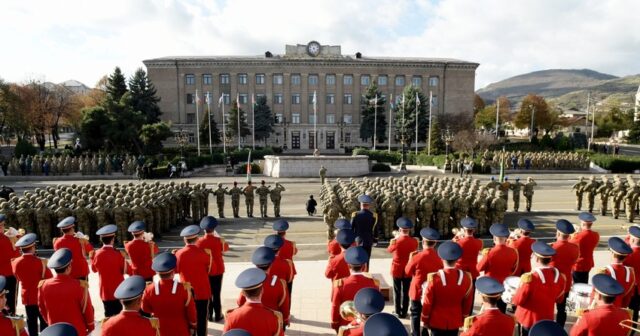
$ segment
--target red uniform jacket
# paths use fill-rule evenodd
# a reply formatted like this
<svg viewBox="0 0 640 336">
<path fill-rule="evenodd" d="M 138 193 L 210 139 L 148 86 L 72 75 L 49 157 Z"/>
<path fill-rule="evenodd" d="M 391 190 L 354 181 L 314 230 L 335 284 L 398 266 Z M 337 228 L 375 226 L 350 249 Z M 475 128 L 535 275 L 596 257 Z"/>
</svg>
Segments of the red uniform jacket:
<svg viewBox="0 0 640 336">
<path fill-rule="evenodd" d="M 434 273 L 430 273 L 427 277 L 427 285 L 425 289 L 421 319 L 426 327 L 444 330 L 456 330 L 463 326 L 463 322 L 464 318 L 471 309 L 472 301 L 474 294 L 471 274 L 455 268 L 445 268 Z"/>
<path fill-rule="evenodd" d="M 135 239 L 125 244 L 125 249 L 130 258 L 130 261 L 133 275 L 137 275 L 141 276 L 145 279 L 150 279 L 156 274 L 151 268 L 153 256 L 159 252 L 157 245 L 152 242 L 146 242 L 141 239 Z"/>
<path fill-rule="evenodd" d="M 618 307 L 627 308 L 635 292 L 636 280 L 634 269 L 630 267 L 626 266 L 622 264 L 611 264 L 602 269 L 600 273 L 606 274 L 611 276 L 621 284 L 624 289 L 623 294 L 617 296 L 613 304 Z M 592 294 L 595 295 L 595 290 Z"/>
<path fill-rule="evenodd" d="M 632 267 L 636 276 L 636 290 L 639 294 L 640 292 L 640 276 L 638 276 L 640 273 L 640 247 L 632 247 L 633 251 L 632 253 L 625 258 L 623 264 L 626 266 Z"/>
<path fill-rule="evenodd" d="M 79 336 L 85 336 L 94 329 L 94 310 L 92 305 L 87 283 L 73 278 L 71 276 L 63 274 L 58 274 L 54 277 L 40 282 L 38 293 L 38 305 L 43 319 L 50 325 L 60 322 L 66 322 L 72 324 L 76 329 Z"/>
<path fill-rule="evenodd" d="M 475 316 L 469 317 L 466 319 L 472 319 L 469 322 L 465 321 L 465 327 L 468 323 L 472 325 L 465 331 L 460 336 L 482 336 L 505 335 L 513 335 L 515 326 L 515 322 L 513 317 L 500 312 L 498 308 L 490 308 Z"/>
<path fill-rule="evenodd" d="M 290 300 L 286 281 L 277 277 L 275 274 L 271 276 L 267 277 L 263 283 L 263 287 L 261 301 L 264 306 L 270 309 L 280 312 L 282 316 L 285 325 L 289 325 L 290 307 Z M 241 293 L 237 301 L 238 306 L 242 306 L 246 301 L 246 297 Z"/>
<path fill-rule="evenodd" d="M 421 299 L 422 295 L 422 287 L 427 278 L 428 274 L 435 272 L 443 268 L 443 263 L 437 254 L 437 250 L 434 248 L 429 248 L 420 252 L 414 252 L 410 257 L 409 261 L 406 266 L 405 269 L 406 276 L 412 278 L 409 290 L 409 296 L 411 300 L 416 301 Z"/>
<path fill-rule="evenodd" d="M 570 332 L 570 336 L 600 336 L 604 335 L 609 336 L 621 336 L 628 335 L 630 330 L 619 325 L 620 322 L 624 320 L 631 319 L 631 312 L 610 304 L 605 304 L 584 312 L 583 316 L 579 318 L 573 327 Z"/>
<path fill-rule="evenodd" d="M 71 234 L 66 234 L 59 238 L 54 238 L 53 246 L 56 251 L 62 248 L 66 248 L 72 251 L 72 255 L 71 270 L 70 277 L 76 279 L 88 277 L 89 269 L 86 258 L 88 257 L 90 252 L 93 251 L 93 247 L 87 240 L 78 238 Z"/>
<path fill-rule="evenodd" d="M 190 283 L 194 291 L 195 300 L 209 300 L 211 296 L 211 290 L 208 275 L 210 270 L 209 257 L 204 251 L 195 245 L 189 244 L 176 252 L 177 262 L 176 272 L 180 274 L 181 281 Z"/>
<path fill-rule="evenodd" d="M 479 273 L 477 269 L 478 257 L 479 252 L 482 250 L 483 245 L 482 240 L 478 239 L 474 237 L 466 237 L 459 239 L 456 237 L 452 240 L 457 243 L 462 247 L 463 253 L 460 259 L 456 263 L 456 268 L 460 269 L 471 274 L 474 279 L 478 277 Z"/>
<path fill-rule="evenodd" d="M 325 277 L 332 280 L 336 280 L 350 276 L 350 270 L 347 263 L 344 259 L 344 252 L 340 252 L 342 253 L 336 255 L 329 258 L 328 263 L 325 270 Z"/>
<path fill-rule="evenodd" d="M 375 288 L 379 290 L 379 282 L 367 273 L 355 273 L 345 278 L 333 281 L 332 297 L 331 304 L 331 327 L 337 331 L 340 326 L 347 325 L 347 321 L 342 319 L 339 310 L 340 306 L 343 302 L 353 300 L 358 291 L 363 288 Z"/>
<path fill-rule="evenodd" d="M 124 274 L 126 274 L 128 270 L 127 264 L 121 252 L 120 252 L 112 246 L 106 245 L 91 254 L 91 270 L 99 274 L 99 284 L 101 301 L 110 301 L 115 300 L 114 293 L 119 284 L 124 280 Z"/>
<path fill-rule="evenodd" d="M 287 259 L 284 259 L 276 255 L 276 257 L 267 271 L 268 275 L 277 275 L 279 279 L 283 279 L 287 282 L 292 282 L 296 273 L 295 268 L 292 261 Z"/>
<path fill-rule="evenodd" d="M 519 258 L 518 264 L 518 268 L 515 273 L 516 276 L 519 276 L 524 273 L 531 271 L 531 257 L 532 251 L 531 247 L 536 240 L 527 236 L 522 236 L 518 239 L 508 241 L 507 245 L 517 250 Z"/>
<path fill-rule="evenodd" d="M 14 276 L 11 264 L 11 260 L 20 256 L 20 252 L 18 248 L 15 248 L 13 244 L 9 238 L 5 236 L 4 232 L 0 232 L 0 275 L 7 277 L 8 276 Z"/>
<path fill-rule="evenodd" d="M 579 247 L 575 244 L 568 241 L 556 241 L 551 246 L 556 250 L 556 254 L 552 258 L 550 265 L 557 268 L 565 277 L 566 282 L 565 289 L 565 294 L 567 294 L 571 288 L 573 280 L 572 275 L 572 269 L 578 259 L 580 252 Z"/>
<path fill-rule="evenodd" d="M 417 239 L 407 235 L 400 235 L 399 237 L 391 240 L 387 250 L 388 252 L 392 253 L 391 274 L 392 278 L 405 278 L 405 268 L 409 260 L 411 253 L 417 250 L 419 243 Z"/>
<path fill-rule="evenodd" d="M 287 240 L 287 239 L 283 237 L 284 242 L 283 246 L 279 249 L 277 255 L 285 259 L 293 260 L 293 256 L 297 254 L 298 251 L 294 241 Z"/>
<path fill-rule="evenodd" d="M 483 250 L 483 256 L 477 266 L 478 272 L 484 272 L 484 275 L 489 276 L 501 283 L 509 276 L 513 275 L 518 268 L 518 259 L 519 259 L 517 250 L 508 246 L 503 244 L 504 245 L 497 245 L 490 249 Z"/>
<path fill-rule="evenodd" d="M 29 336 L 24 328 L 24 320 L 20 319 L 7 317 L 0 311 L 0 335 L 15 336 Z"/>
<path fill-rule="evenodd" d="M 340 245 L 335 238 L 334 240 L 330 240 L 327 244 L 327 253 L 328 251 L 330 257 L 333 256 L 340 254 L 342 250 Z"/>
<path fill-rule="evenodd" d="M 202 249 L 210 256 L 211 268 L 209 275 L 214 276 L 223 274 L 225 271 L 225 267 L 223 257 L 223 253 L 229 251 L 229 245 L 225 242 L 224 238 L 218 237 L 211 234 L 206 234 L 197 240 L 196 245 Z"/>
<path fill-rule="evenodd" d="M 583 272 L 588 272 L 593 268 L 594 264 L 593 253 L 598 244 L 600 236 L 597 232 L 590 230 L 582 230 L 581 232 L 574 234 L 570 240 L 570 242 L 574 243 L 579 246 L 580 250 L 580 254 L 576 263 L 573 268 L 574 271 Z"/>
<path fill-rule="evenodd" d="M 47 261 L 46 259 L 42 259 L 32 254 L 25 254 L 12 261 L 12 268 L 16 278 L 20 282 L 21 292 L 21 300 L 24 305 L 38 305 L 38 285 L 41 280 L 47 279 L 52 277 L 52 273 L 46 265 Z"/>
<path fill-rule="evenodd" d="M 355 320 L 351 322 L 348 325 L 340 327 L 339 331 L 338 332 L 338 336 L 363 336 L 364 326 L 364 321 Z"/>
<path fill-rule="evenodd" d="M 190 284 L 185 284 L 181 283 L 175 279 L 160 279 L 156 277 L 153 282 L 146 287 L 143 295 L 142 304 L 142 310 L 147 313 L 158 319 L 160 326 L 160 336 L 191 336 L 190 329 L 195 329 L 197 320 L 195 304 L 192 298 Z"/>
<path fill-rule="evenodd" d="M 225 318 L 225 323 L 223 333 L 232 329 L 243 329 L 247 331 L 252 335 L 277 336 L 284 336 L 282 315 L 280 313 L 270 309 L 258 302 L 247 302 L 240 307 L 227 311 Z"/>
<path fill-rule="evenodd" d="M 101 336 L 120 336 L 125 335 L 148 336 L 156 336 L 158 328 L 158 320 L 144 317 L 137 311 L 123 311 L 115 316 L 103 319 Z"/>
<path fill-rule="evenodd" d="M 561 301 L 564 295 L 565 283 L 564 275 L 555 268 L 551 267 L 539 268 L 529 273 L 522 274 L 520 284 L 511 302 L 517 306 L 515 316 L 517 321 L 526 328 L 530 328 L 537 322 L 541 320 L 554 320 L 554 315 L 555 303 Z"/>
</svg>

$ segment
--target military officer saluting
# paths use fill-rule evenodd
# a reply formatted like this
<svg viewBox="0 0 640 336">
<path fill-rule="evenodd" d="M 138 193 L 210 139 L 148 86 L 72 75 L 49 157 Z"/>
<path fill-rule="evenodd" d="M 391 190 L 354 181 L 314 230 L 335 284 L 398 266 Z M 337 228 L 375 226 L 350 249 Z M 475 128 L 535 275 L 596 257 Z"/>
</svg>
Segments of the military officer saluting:
<svg viewBox="0 0 640 336">
<path fill-rule="evenodd" d="M 128 273 L 128 266 L 122 254 L 114 248 L 115 238 L 117 230 L 117 225 L 110 224 L 99 229 L 96 233 L 104 246 L 91 254 L 91 270 L 99 274 L 99 280 L 100 296 L 104 306 L 105 317 L 110 317 L 118 314 L 122 310 L 122 306 L 119 300 L 114 297 L 114 293 L 117 288 L 124 279 L 124 274 Z"/>
<path fill-rule="evenodd" d="M 464 324 L 464 331 L 461 336 L 478 336 L 501 335 L 513 335 L 515 324 L 514 318 L 501 312 L 497 307 L 498 300 L 504 291 L 504 286 L 493 278 L 485 276 L 476 279 L 476 287 L 482 297 L 483 302 L 481 312 L 479 315 L 467 317 Z"/>
<path fill-rule="evenodd" d="M 142 276 L 147 281 L 151 281 L 155 273 L 151 268 L 153 257 L 159 252 L 157 245 L 152 241 L 146 241 L 144 237 L 145 231 L 145 223 L 141 221 L 134 221 L 128 228 L 128 232 L 132 233 L 133 239 L 125 244 L 125 249 L 131 260 L 131 268 L 132 274 Z"/>
<path fill-rule="evenodd" d="M 3 310 L 0 309 L 0 335 L 6 335 L 27 336 L 27 332 L 24 328 L 24 321 L 20 318 L 16 318 L 5 316 Z M 6 278 L 0 274 L 0 306 L 5 308 L 7 302 Z"/>
<path fill-rule="evenodd" d="M 357 312 L 357 316 L 354 316 L 354 320 L 349 323 L 349 325 L 340 327 L 338 332 L 338 336 L 362 336 L 364 331 L 364 325 L 369 317 L 382 311 L 385 305 L 385 300 L 380 291 L 374 288 L 363 288 L 357 292 L 354 298 L 354 305 Z"/>
<path fill-rule="evenodd" d="M 629 311 L 616 306 L 612 303 L 616 300 L 616 297 L 624 293 L 624 289 L 620 283 L 607 274 L 597 274 L 592 277 L 592 283 L 597 293 L 597 304 L 596 308 L 583 311 L 570 333 L 571 336 L 589 336 L 594 335 L 621 336 L 630 334 L 628 329 L 620 325 L 621 321 L 630 319 Z"/>
<path fill-rule="evenodd" d="M 409 260 L 410 255 L 417 250 L 419 243 L 416 238 L 411 236 L 411 230 L 413 227 L 411 220 L 405 217 L 401 217 L 395 222 L 399 228 L 399 233 L 395 238 L 390 241 L 387 251 L 391 253 L 393 257 L 391 265 L 391 275 L 393 279 L 394 293 L 395 313 L 401 318 L 405 318 L 409 308 L 409 287 L 411 282 L 411 278 L 405 274 L 405 268 Z"/>
<path fill-rule="evenodd" d="M 530 237 L 531 233 L 535 230 L 535 225 L 528 219 L 522 218 L 518 220 L 517 224 L 519 232 L 514 235 L 507 241 L 507 245 L 517 250 L 519 258 L 518 263 L 518 267 L 515 273 L 515 276 L 519 276 L 523 274 L 531 271 L 531 254 L 532 252 L 531 247 L 536 240 Z"/>
<path fill-rule="evenodd" d="M 620 283 L 624 290 L 622 294 L 617 296 L 617 297 L 613 304 L 618 307 L 627 308 L 636 289 L 636 276 L 633 268 L 623 264 L 626 257 L 634 251 L 619 237 L 611 237 L 608 241 L 608 245 L 609 249 L 612 253 L 613 263 L 604 267 L 598 272 L 600 273 L 609 275 Z"/>
<path fill-rule="evenodd" d="M 576 263 L 573 268 L 573 272 L 572 276 L 575 283 L 588 283 L 589 273 L 594 266 L 593 253 L 598 244 L 600 238 L 599 234 L 591 229 L 596 217 L 592 214 L 587 212 L 583 212 L 578 215 L 581 222 L 579 232 L 573 235 L 569 241 L 579 246 L 580 250 L 580 254 Z"/>
<path fill-rule="evenodd" d="M 362 246 L 367 255 L 367 264 L 371 255 L 371 251 L 374 241 L 373 234 L 377 221 L 377 215 L 369 210 L 369 207 L 373 200 L 369 195 L 364 194 L 357 197 L 361 207 L 361 210 L 356 212 L 352 215 L 352 220 L 351 222 L 353 230 L 356 236 L 361 238 Z"/>
<path fill-rule="evenodd" d="M 158 334 L 159 326 L 158 320 L 154 318 L 146 318 L 140 314 L 142 297 L 146 284 L 142 277 L 134 275 L 124 280 L 117 288 L 114 294 L 115 298 L 120 300 L 125 309 L 117 315 L 112 317 L 104 318 L 102 325 L 102 336 L 140 335 L 141 336 L 155 336 Z"/>
<path fill-rule="evenodd" d="M 212 322 L 219 321 L 223 318 L 221 310 L 221 292 L 223 276 L 225 269 L 223 253 L 229 251 L 229 245 L 225 242 L 224 238 L 221 237 L 214 231 L 218 224 L 217 220 L 211 216 L 204 216 L 200 222 L 200 228 L 206 233 L 197 241 L 196 245 L 205 251 L 209 256 L 211 265 L 209 275 L 209 282 L 212 294 L 208 310 L 208 320 Z"/>
<path fill-rule="evenodd" d="M 86 259 L 93 248 L 87 239 L 75 237 L 75 218 L 71 216 L 65 218 L 57 224 L 57 227 L 62 230 L 63 236 L 59 238 L 54 238 L 54 250 L 58 251 L 63 248 L 68 248 L 71 252 L 72 256 L 70 277 L 72 278 L 86 281 L 89 273 L 89 267 Z"/>
<path fill-rule="evenodd" d="M 339 242 L 335 238 L 328 241 L 327 247 L 327 251 L 331 257 L 341 254 L 342 250 Z M 341 218 L 334 223 L 335 231 L 336 236 L 339 230 L 352 230 L 351 224 L 347 219 Z"/>
</svg>

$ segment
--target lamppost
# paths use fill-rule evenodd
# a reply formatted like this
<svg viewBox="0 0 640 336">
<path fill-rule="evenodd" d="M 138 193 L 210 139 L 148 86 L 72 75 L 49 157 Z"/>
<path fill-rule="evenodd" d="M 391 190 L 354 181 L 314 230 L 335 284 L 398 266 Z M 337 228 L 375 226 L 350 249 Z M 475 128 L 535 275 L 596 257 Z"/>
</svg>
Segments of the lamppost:
<svg viewBox="0 0 640 336">
<path fill-rule="evenodd" d="M 184 130 L 180 129 L 180 130 L 174 133 L 174 139 L 176 143 L 180 146 L 181 152 L 181 157 L 185 158 L 184 157 L 184 148 L 188 142 L 188 135 Z"/>
<path fill-rule="evenodd" d="M 347 124 L 343 121 L 339 121 L 338 124 L 340 132 L 340 145 L 339 143 L 340 149 L 343 149 L 344 147 L 344 135 L 343 130 L 344 132 L 344 128 L 346 125 Z"/>
<path fill-rule="evenodd" d="M 400 171 L 402 172 L 406 172 L 406 165 L 405 161 L 406 155 L 406 145 L 407 141 L 405 133 L 403 128 L 401 136 L 401 156 Z"/>
<path fill-rule="evenodd" d="M 443 135 L 443 139 L 445 142 L 445 155 L 446 161 L 445 166 L 445 170 L 448 169 L 447 164 L 450 161 L 448 160 L 449 146 L 450 146 L 452 141 L 453 141 L 453 137 L 450 132 L 449 128 L 447 127 L 446 131 Z"/>
<path fill-rule="evenodd" d="M 284 141 L 283 148 L 285 150 L 287 150 L 287 142 L 288 144 L 287 137 L 287 128 L 288 122 L 286 121 L 286 117 L 283 117 L 283 123 L 282 121 L 283 129 L 283 143 Z"/>
</svg>

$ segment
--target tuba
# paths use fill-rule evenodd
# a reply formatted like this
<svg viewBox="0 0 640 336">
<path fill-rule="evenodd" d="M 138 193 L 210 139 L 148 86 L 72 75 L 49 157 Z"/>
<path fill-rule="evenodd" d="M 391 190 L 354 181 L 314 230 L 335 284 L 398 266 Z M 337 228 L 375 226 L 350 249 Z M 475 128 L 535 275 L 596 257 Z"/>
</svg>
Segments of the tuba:
<svg viewBox="0 0 640 336">
<path fill-rule="evenodd" d="M 343 319 L 349 322 L 351 322 L 357 318 L 358 316 L 358 312 L 356 311 L 354 301 L 350 300 L 351 301 L 346 301 L 341 304 L 339 309 L 340 315 Z"/>
</svg>

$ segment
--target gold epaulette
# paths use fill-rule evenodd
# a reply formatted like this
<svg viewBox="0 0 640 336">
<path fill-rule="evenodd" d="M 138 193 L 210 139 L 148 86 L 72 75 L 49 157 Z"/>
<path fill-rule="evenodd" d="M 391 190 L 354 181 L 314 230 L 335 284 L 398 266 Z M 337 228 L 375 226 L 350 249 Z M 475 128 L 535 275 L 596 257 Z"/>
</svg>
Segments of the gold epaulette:
<svg viewBox="0 0 640 336">
<path fill-rule="evenodd" d="M 281 331 L 283 330 L 284 324 L 282 313 L 278 311 L 274 310 L 272 310 L 273 314 L 276 316 L 278 323 L 278 332 L 273 336 L 277 336 L 280 335 Z"/>
<path fill-rule="evenodd" d="M 374 279 L 373 275 L 367 272 L 362 272 L 361 275 L 370 279 Z"/>
<path fill-rule="evenodd" d="M 110 317 L 104 317 L 101 322 L 101 323 L 104 329 L 104 323 L 108 321 Z"/>
<path fill-rule="evenodd" d="M 633 314 L 633 310 L 628 308 L 622 308 L 629 316 L 630 320 L 632 318 Z"/>
<path fill-rule="evenodd" d="M 224 314 L 225 320 L 226 320 L 228 315 L 233 312 L 236 308 L 231 309 L 227 310 Z"/>
<path fill-rule="evenodd" d="M 125 250 L 120 250 L 120 253 L 123 257 L 124 258 L 126 259 L 127 258 L 127 254 Z"/>
<path fill-rule="evenodd" d="M 389 245 L 392 245 L 396 243 L 396 238 L 394 238 L 390 240 Z"/>
<path fill-rule="evenodd" d="M 372 279 L 374 283 L 379 290 L 380 287 L 380 281 L 378 279 L 374 278 Z"/>
<path fill-rule="evenodd" d="M 58 237 L 54 237 L 52 240 L 52 245 L 55 245 L 56 240 L 57 242 Z"/>
<path fill-rule="evenodd" d="M 597 269 L 599 270 L 595 273 L 598 274 L 607 274 L 608 272 L 607 268 L 600 268 L 602 269 Z"/>
<path fill-rule="evenodd" d="M 338 279 L 333 281 L 333 286 L 334 288 L 341 287 L 342 285 L 342 279 Z"/>
<path fill-rule="evenodd" d="M 472 326 L 475 319 L 475 315 L 471 315 L 473 316 L 469 316 L 464 319 L 463 330 L 464 331 L 465 331 L 469 330 Z"/>
<path fill-rule="evenodd" d="M 429 282 L 433 282 L 434 278 L 435 278 L 436 272 L 432 272 L 427 275 L 427 281 Z"/>
<path fill-rule="evenodd" d="M 489 255 L 488 254 L 491 249 L 489 248 L 485 248 L 481 250 L 483 251 L 481 252 L 483 256 Z"/>
<path fill-rule="evenodd" d="M 211 256 L 212 253 L 211 249 L 206 248 L 205 250 L 204 248 L 204 251 L 207 255 Z"/>
<path fill-rule="evenodd" d="M 411 260 L 413 257 L 419 253 L 419 251 L 415 251 L 411 252 L 409 256 L 409 260 Z"/>
<path fill-rule="evenodd" d="M 21 317 L 15 317 L 11 316 L 13 317 L 7 317 L 11 320 L 12 326 L 16 332 L 16 335 L 21 334 L 19 333 L 25 329 L 25 322 L 23 318 Z"/>
<path fill-rule="evenodd" d="M 93 259 L 91 258 L 93 258 L 95 254 L 95 250 L 91 250 L 91 252 L 90 250 L 88 254 L 89 258 Z"/>
<path fill-rule="evenodd" d="M 356 216 L 357 212 L 358 211 L 354 211 L 353 213 L 352 211 L 351 218 L 354 218 Z"/>
<path fill-rule="evenodd" d="M 532 280 L 532 274 L 530 273 L 525 273 L 521 275 L 521 283 L 530 283 Z"/>
<path fill-rule="evenodd" d="M 89 284 L 88 281 L 84 280 L 79 280 L 80 286 L 84 288 L 84 289 L 88 289 L 89 288 Z"/>
</svg>

